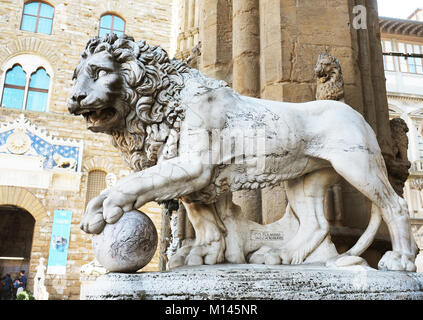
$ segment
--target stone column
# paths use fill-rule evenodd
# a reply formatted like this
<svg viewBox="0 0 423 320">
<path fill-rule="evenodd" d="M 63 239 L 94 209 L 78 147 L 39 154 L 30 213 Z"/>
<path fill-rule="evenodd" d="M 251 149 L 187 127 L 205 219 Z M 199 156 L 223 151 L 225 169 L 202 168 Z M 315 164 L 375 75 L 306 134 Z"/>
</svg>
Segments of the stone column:
<svg viewBox="0 0 423 320">
<path fill-rule="evenodd" d="M 283 101 L 282 87 L 283 71 L 282 67 L 283 63 L 282 58 L 283 42 L 283 38 L 281 26 L 281 0 L 259 0 L 260 24 L 260 82 L 261 98 L 270 100 Z M 287 199 L 284 188 L 282 185 L 269 188 L 265 188 L 261 190 L 262 204 L 262 223 L 266 224 L 274 222 L 280 219 L 283 215 L 286 209 Z"/>
<path fill-rule="evenodd" d="M 241 94 L 254 97 L 260 97 L 260 37 L 259 14 L 259 0 L 233 0 L 233 84 L 233 88 Z"/>
<path fill-rule="evenodd" d="M 186 0 L 179 0 L 178 3 L 178 18 L 177 39 L 177 45 L 175 57 L 179 59 L 184 59 L 184 51 L 186 51 L 185 38 L 186 24 L 187 26 L 186 20 L 187 22 L 186 7 Z"/>
<path fill-rule="evenodd" d="M 232 4 L 231 0 L 203 0 L 199 2 L 199 39 L 202 44 L 202 54 L 200 58 L 200 70 L 206 75 L 213 78 L 223 80 L 231 84 L 232 82 Z"/>
<path fill-rule="evenodd" d="M 199 41 L 199 30 L 198 32 L 200 21 L 199 22 L 200 16 L 200 9 L 199 0 L 195 0 L 195 4 L 194 21 L 194 27 L 198 30 L 195 32 L 194 39 L 194 45 L 198 45 L 197 44 Z"/>
<path fill-rule="evenodd" d="M 385 80 L 378 15 L 377 0 L 348 0 L 350 14 L 352 45 L 357 55 L 357 66 L 359 70 L 357 74 L 361 76 L 356 80 L 357 86 L 361 91 L 360 108 L 353 101 L 346 101 L 351 105 L 357 109 L 365 118 L 375 131 L 380 146 L 385 159 L 392 156 L 391 138 L 389 120 L 389 113 Z M 355 17 L 352 9 L 357 6 L 362 6 L 366 8 L 367 23 L 365 28 L 355 30 L 352 22 Z"/>
<path fill-rule="evenodd" d="M 160 234 L 159 251 L 159 261 L 158 268 L 159 266 L 159 271 L 165 271 L 168 260 L 166 253 L 170 243 L 171 236 L 170 219 L 166 209 L 163 209 L 161 213 L 161 230 Z"/>
<path fill-rule="evenodd" d="M 195 0 L 189 0 L 188 7 L 189 10 L 188 15 L 188 27 L 187 31 L 189 35 L 188 38 L 188 47 L 192 48 L 193 47 L 195 46 L 194 40 L 194 36 L 195 16 Z"/>
<path fill-rule="evenodd" d="M 232 20 L 233 26 L 232 48 L 233 56 L 233 87 L 239 94 L 255 97 L 260 97 L 260 36 L 259 13 L 259 0 L 233 0 Z M 245 216 L 256 222 L 262 223 L 261 192 L 260 190 L 244 190 L 234 193 L 233 199 L 236 204 L 240 205 Z"/>
<path fill-rule="evenodd" d="M 367 0 L 368 15 L 368 19 L 370 22 L 368 25 L 370 45 L 370 51 L 372 54 L 371 67 L 372 65 L 372 81 L 374 89 L 375 102 L 375 106 L 377 117 L 377 133 L 379 144 L 384 155 L 392 155 L 390 127 L 389 120 L 389 113 L 384 66 L 383 61 L 378 13 L 378 6 L 376 0 Z"/>
</svg>

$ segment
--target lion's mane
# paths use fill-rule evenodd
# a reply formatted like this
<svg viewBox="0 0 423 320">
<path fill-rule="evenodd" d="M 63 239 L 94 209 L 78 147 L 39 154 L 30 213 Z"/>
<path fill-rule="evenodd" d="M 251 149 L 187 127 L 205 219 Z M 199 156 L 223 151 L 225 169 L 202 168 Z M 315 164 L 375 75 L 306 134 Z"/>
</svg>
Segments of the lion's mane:
<svg viewBox="0 0 423 320">
<path fill-rule="evenodd" d="M 166 51 L 159 47 L 150 46 L 143 40 L 135 42 L 133 37 L 125 35 L 119 37 L 114 34 L 108 34 L 101 37 L 95 37 L 88 42 L 80 58 L 85 59 L 90 55 L 103 51 L 109 52 L 120 66 L 120 73 L 122 80 L 122 89 L 120 95 L 122 102 L 126 105 L 129 112 L 126 117 L 126 123 L 123 130 L 112 129 L 110 133 L 113 138 L 113 143 L 123 154 L 124 159 L 133 170 L 139 171 L 156 164 L 159 152 L 163 154 L 172 153 L 177 149 L 179 126 L 180 122 L 183 118 L 184 111 L 179 102 L 178 95 L 184 84 L 183 73 L 189 72 L 190 68 L 185 62 L 174 59 L 170 60 Z"/>
</svg>

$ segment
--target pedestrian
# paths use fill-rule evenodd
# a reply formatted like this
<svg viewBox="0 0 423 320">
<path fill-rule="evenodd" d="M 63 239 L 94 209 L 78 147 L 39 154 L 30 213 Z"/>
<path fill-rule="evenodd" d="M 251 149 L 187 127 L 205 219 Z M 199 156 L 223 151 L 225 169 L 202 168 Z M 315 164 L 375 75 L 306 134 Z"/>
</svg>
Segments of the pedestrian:
<svg viewBox="0 0 423 320">
<path fill-rule="evenodd" d="M 26 288 L 27 280 L 25 274 L 25 270 L 21 270 L 19 276 L 20 276 L 18 282 L 17 294 L 27 289 Z"/>
<path fill-rule="evenodd" d="M 2 280 L 1 282 L 2 284 L 1 299 L 4 300 L 11 300 L 12 294 L 12 280 L 10 274 L 6 274 L 6 275 Z"/>
</svg>

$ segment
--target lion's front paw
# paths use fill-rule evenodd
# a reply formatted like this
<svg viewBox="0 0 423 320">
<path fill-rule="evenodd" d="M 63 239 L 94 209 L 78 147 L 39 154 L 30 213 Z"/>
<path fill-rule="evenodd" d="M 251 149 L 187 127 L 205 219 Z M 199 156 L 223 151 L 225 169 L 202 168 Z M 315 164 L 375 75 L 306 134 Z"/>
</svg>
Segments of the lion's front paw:
<svg viewBox="0 0 423 320">
<path fill-rule="evenodd" d="M 84 215 L 82 219 L 80 224 L 80 228 L 85 232 L 91 234 L 99 234 L 103 230 L 106 223 L 106 221 L 104 220 L 102 212 L 99 213 L 89 214 Z"/>
<path fill-rule="evenodd" d="M 84 232 L 91 234 L 99 234 L 103 230 L 106 223 L 103 217 L 103 203 L 106 197 L 106 194 L 101 194 L 90 201 L 87 205 L 86 211 L 84 215 L 81 220 L 80 227 Z"/>
<path fill-rule="evenodd" d="M 416 267 L 412 256 L 393 251 L 387 251 L 379 262 L 378 266 L 379 270 L 403 271 L 408 271 L 412 272 L 416 271 Z"/>
<path fill-rule="evenodd" d="M 114 191 L 110 191 L 107 197 L 103 203 L 103 217 L 105 221 L 109 224 L 113 224 L 117 222 L 121 218 L 124 213 L 134 209 L 134 205 L 136 200 L 136 196 L 131 194 L 126 194 L 118 191 L 112 190 Z"/>
</svg>

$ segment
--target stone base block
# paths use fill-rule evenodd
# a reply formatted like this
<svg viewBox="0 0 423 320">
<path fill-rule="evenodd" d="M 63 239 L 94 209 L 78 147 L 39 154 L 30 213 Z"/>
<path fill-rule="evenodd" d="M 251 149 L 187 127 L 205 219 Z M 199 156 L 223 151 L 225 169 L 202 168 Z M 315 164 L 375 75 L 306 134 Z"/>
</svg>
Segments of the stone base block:
<svg viewBox="0 0 423 320">
<path fill-rule="evenodd" d="M 132 274 L 110 273 L 101 276 L 93 283 L 86 286 L 81 294 L 81 299 L 88 300 L 115 300 L 119 299 L 130 300 L 137 300 L 142 299 L 153 300 L 181 299 L 186 300 L 252 299 L 295 300 L 315 300 L 319 299 L 334 300 L 423 300 L 423 274 L 419 273 L 399 272 L 385 272 L 359 266 L 344 268 L 328 268 L 310 265 L 293 266 L 241 265 L 214 265 L 210 266 L 182 267 L 174 270 L 163 272 L 144 272 Z"/>
</svg>

